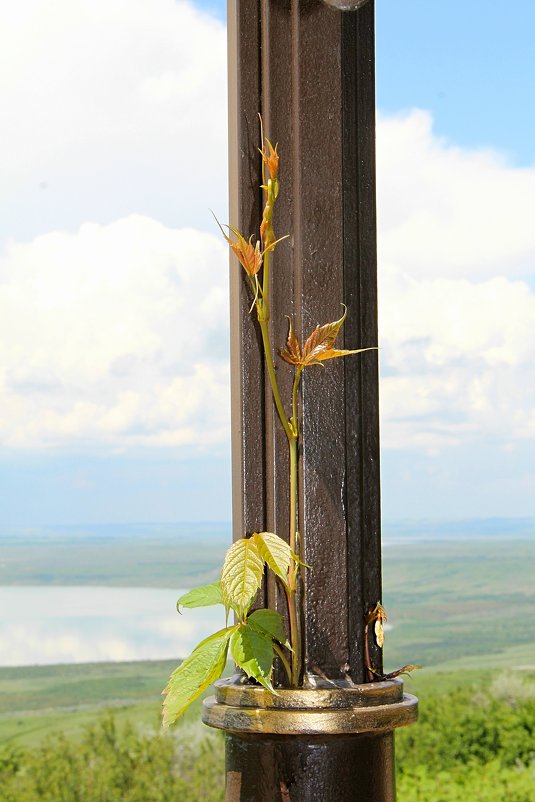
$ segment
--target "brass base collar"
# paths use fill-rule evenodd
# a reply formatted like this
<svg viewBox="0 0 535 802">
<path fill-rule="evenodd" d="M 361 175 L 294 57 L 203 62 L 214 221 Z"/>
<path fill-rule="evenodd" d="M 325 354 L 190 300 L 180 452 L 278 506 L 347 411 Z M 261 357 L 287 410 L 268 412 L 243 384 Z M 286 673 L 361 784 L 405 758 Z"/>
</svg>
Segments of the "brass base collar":
<svg viewBox="0 0 535 802">
<path fill-rule="evenodd" d="M 241 683 L 237 677 L 216 682 L 216 695 L 204 700 L 202 717 L 205 724 L 234 733 L 286 735 L 343 735 L 387 731 L 414 723 L 418 714 L 418 701 L 415 696 L 403 693 L 403 683 L 399 679 L 370 683 L 351 687 L 325 683 L 324 687 L 309 689 L 281 689 L 273 694 L 261 687 Z"/>
</svg>

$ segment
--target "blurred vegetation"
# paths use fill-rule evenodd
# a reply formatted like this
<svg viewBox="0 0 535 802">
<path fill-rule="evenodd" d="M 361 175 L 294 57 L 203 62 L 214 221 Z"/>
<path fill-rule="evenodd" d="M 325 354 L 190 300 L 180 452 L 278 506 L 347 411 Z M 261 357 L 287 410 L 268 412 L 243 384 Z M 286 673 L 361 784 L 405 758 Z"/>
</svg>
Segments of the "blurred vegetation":
<svg viewBox="0 0 535 802">
<path fill-rule="evenodd" d="M 502 673 L 489 682 L 474 678 L 452 690 L 429 692 L 420 702 L 420 718 L 417 725 L 398 732 L 396 738 L 396 752 L 398 776 L 398 796 L 401 802 L 535 802 L 535 675 L 529 674 L 524 678 L 516 674 Z"/>
<path fill-rule="evenodd" d="M 152 724 L 118 720 L 115 711 L 105 711 L 76 735 L 53 734 L 31 748 L 8 741 L 0 746 L 0 802 L 177 802 L 223 802 L 223 739 L 219 733 L 208 731 L 192 718 L 171 733 L 161 734 L 156 726 L 152 707 Z M 398 799 L 403 802 L 535 802 L 535 674 L 498 673 L 482 682 L 474 673 L 468 680 L 461 671 L 443 678 L 437 673 L 434 683 L 426 678 L 419 725 L 397 732 Z"/>
<path fill-rule="evenodd" d="M 180 739 L 168 734 L 141 732 L 129 723 L 118 726 L 112 713 L 106 713 L 96 724 L 87 728 L 80 741 L 69 740 L 62 734 L 54 736 L 32 751 L 16 747 L 4 747 L 0 752 L 0 801 L 5 802 L 114 802 L 198 802 L 222 802 L 224 782 L 222 756 L 222 739 L 216 734 L 199 736 L 198 727 L 192 732 L 181 731 Z"/>
<path fill-rule="evenodd" d="M 535 587 L 532 580 L 535 540 L 472 540 L 468 537 L 460 541 L 424 542 L 387 545 L 384 550 L 384 601 L 392 628 L 386 635 L 386 666 L 389 671 L 405 663 L 424 663 L 425 669 L 406 681 L 406 688 L 420 698 L 420 723 L 397 733 L 398 802 L 535 802 Z M 0 802 L 223 802 L 223 738 L 200 725 L 198 703 L 171 734 L 162 735 L 157 727 L 161 690 L 177 660 L 164 661 L 0 669 Z M 220 556 L 215 549 L 204 549 L 197 563 L 182 561 L 190 547 L 178 550 L 169 532 L 162 531 L 156 543 L 141 531 L 129 553 L 129 564 L 118 569 L 113 550 L 125 549 L 120 537 L 104 531 L 100 543 L 90 543 L 84 532 L 72 547 L 82 549 L 78 575 L 71 574 L 73 557 L 63 552 L 63 541 L 49 552 L 50 542 L 36 542 L 30 562 L 19 538 L 14 538 L 5 555 L 6 572 L 0 579 L 25 584 L 45 582 L 110 584 L 185 588 L 213 578 Z M 216 544 L 223 553 L 227 541 Z"/>
</svg>

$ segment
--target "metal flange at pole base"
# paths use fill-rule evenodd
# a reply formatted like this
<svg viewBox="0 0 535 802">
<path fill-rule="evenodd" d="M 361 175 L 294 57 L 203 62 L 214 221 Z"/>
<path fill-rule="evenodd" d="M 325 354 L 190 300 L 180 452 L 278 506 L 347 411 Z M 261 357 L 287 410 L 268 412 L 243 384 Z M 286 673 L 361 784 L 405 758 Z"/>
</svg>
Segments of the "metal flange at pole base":
<svg viewBox="0 0 535 802">
<path fill-rule="evenodd" d="M 414 722 L 417 717 L 417 699 L 409 694 L 404 694 L 402 681 L 394 680 L 350 687 L 332 684 L 322 688 L 302 690 L 281 690 L 276 697 L 260 687 L 240 684 L 238 678 L 217 683 L 216 696 L 206 700 L 203 709 L 203 722 L 226 731 L 226 802 L 395 802 L 394 729 Z"/>
</svg>

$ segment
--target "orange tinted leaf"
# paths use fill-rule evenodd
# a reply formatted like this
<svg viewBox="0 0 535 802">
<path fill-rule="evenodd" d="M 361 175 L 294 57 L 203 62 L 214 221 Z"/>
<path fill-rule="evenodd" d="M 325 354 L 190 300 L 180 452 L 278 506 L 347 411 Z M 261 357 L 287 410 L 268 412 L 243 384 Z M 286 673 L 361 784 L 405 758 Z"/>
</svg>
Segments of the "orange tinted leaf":
<svg viewBox="0 0 535 802">
<path fill-rule="evenodd" d="M 291 319 L 286 347 L 281 351 L 280 356 L 287 362 L 302 368 L 312 365 L 320 364 L 326 360 L 375 349 L 375 347 L 355 349 L 337 349 L 333 346 L 347 314 L 347 309 L 344 308 L 344 315 L 337 320 L 322 326 L 317 325 L 306 341 L 302 349 L 293 329 Z"/>
<path fill-rule="evenodd" d="M 315 359 L 317 354 L 332 348 L 338 334 L 347 314 L 347 309 L 345 309 L 344 314 L 340 319 L 324 325 L 316 327 L 306 341 L 303 347 L 303 358 L 304 364 L 311 364 Z"/>
<path fill-rule="evenodd" d="M 339 319 L 330 323 L 315 328 L 304 344 L 302 351 L 301 365 L 306 366 L 319 364 L 327 360 L 352 354 L 360 353 L 374 348 L 348 349 L 338 349 L 334 348 L 335 341 L 347 315 L 347 310 L 344 306 L 344 315 Z"/>
<path fill-rule="evenodd" d="M 280 353 L 281 358 L 290 364 L 298 365 L 302 364 L 301 348 L 297 337 L 293 329 L 292 322 L 289 318 L 289 331 L 286 346 Z"/>
<path fill-rule="evenodd" d="M 318 351 L 318 352 L 315 356 L 314 362 L 309 362 L 306 364 L 317 364 L 323 361 L 335 358 L 377 349 L 373 347 L 367 347 L 369 348 L 355 349 L 348 350 L 346 349 L 336 349 L 332 348 Z"/>
<path fill-rule="evenodd" d="M 266 137 L 265 141 L 267 145 L 265 143 L 260 151 L 263 161 L 267 167 L 271 178 L 276 179 L 278 175 L 279 161 L 279 156 L 277 152 L 277 145 L 273 146 L 271 142 Z"/>
<path fill-rule="evenodd" d="M 237 242 L 233 242 L 227 236 L 226 238 L 231 248 L 237 257 L 240 263 L 251 278 L 255 276 L 259 271 L 262 265 L 263 256 L 260 250 L 260 244 L 258 240 L 255 247 L 252 243 L 252 236 L 248 241 L 235 229 L 231 229 L 237 238 Z"/>
<path fill-rule="evenodd" d="M 247 273 L 252 278 L 258 273 L 262 265 L 263 255 L 260 249 L 260 242 L 257 242 L 255 247 L 252 243 L 252 235 L 247 241 L 237 229 L 231 226 L 224 226 L 237 238 L 234 242 L 225 232 L 223 227 L 214 214 L 214 217 L 225 239 Z"/>
</svg>

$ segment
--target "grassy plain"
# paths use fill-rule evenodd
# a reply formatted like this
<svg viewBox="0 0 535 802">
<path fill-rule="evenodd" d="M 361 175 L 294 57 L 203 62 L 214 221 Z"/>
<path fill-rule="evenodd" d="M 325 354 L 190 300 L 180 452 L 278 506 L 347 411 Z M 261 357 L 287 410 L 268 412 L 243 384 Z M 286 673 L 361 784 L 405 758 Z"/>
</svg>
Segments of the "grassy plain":
<svg viewBox="0 0 535 802">
<path fill-rule="evenodd" d="M 70 737 L 76 737 L 106 709 L 113 709 L 117 723 L 128 720 L 145 728 L 158 729 L 161 703 L 161 691 L 171 672 L 176 666 L 176 661 L 148 661 L 141 662 L 101 663 L 0 669 L 0 742 L 27 746 L 34 745 L 52 733 L 61 731 Z M 188 711 L 182 723 L 198 719 L 198 705 Z"/>
<path fill-rule="evenodd" d="M 450 668 L 470 668 L 535 666 L 535 538 L 528 540 L 492 540 L 425 542 L 385 548 L 383 558 L 384 601 L 393 629 L 388 633 L 386 655 L 388 664 L 419 663 L 431 668 L 447 662 Z"/>
<path fill-rule="evenodd" d="M 427 693 L 451 690 L 462 685 L 494 681 L 497 675 L 531 678 L 535 672 L 535 585 L 532 574 L 535 563 L 535 538 L 513 537 L 507 539 L 496 537 L 431 541 L 421 538 L 415 541 L 384 546 L 384 601 L 392 627 L 386 637 L 386 667 L 390 670 L 406 663 L 421 663 L 425 668 L 407 680 L 407 687 L 425 700 Z M 83 530 L 75 535 L 55 532 L 2 537 L 0 584 L 96 584 L 155 587 L 186 587 L 214 579 L 227 544 L 227 531 L 214 532 L 212 527 L 199 528 L 189 539 L 164 526 L 161 531 L 102 531 L 98 537 Z M 100 715 L 104 707 L 113 707 L 119 719 L 128 719 L 149 729 L 157 726 L 161 690 L 175 664 L 171 661 L 142 662 L 0 669 L 0 742 L 33 745 L 50 733 L 60 730 L 74 736 Z M 195 708 L 185 721 L 199 719 Z"/>
<path fill-rule="evenodd" d="M 214 523 L 210 524 L 134 525 L 82 527 L 58 527 L 47 529 L 0 531 L 0 585 L 87 585 L 137 587 L 184 588 L 215 580 L 230 538 L 230 525 Z"/>
</svg>

